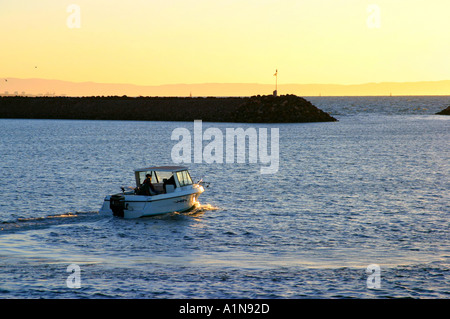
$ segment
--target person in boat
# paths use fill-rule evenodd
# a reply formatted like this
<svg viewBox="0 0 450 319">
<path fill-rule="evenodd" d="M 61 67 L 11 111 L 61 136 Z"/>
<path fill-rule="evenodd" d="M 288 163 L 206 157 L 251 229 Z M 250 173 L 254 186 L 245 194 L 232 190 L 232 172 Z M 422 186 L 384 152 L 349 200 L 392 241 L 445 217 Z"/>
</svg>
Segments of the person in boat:
<svg viewBox="0 0 450 319">
<path fill-rule="evenodd" d="M 174 175 L 173 175 L 168 179 L 164 179 L 163 182 L 163 187 L 165 192 L 167 193 L 167 189 L 166 186 L 169 185 L 173 185 L 173 188 L 176 188 L 175 180 L 174 179 Z"/>
<path fill-rule="evenodd" d="M 141 186 L 141 190 L 143 191 L 143 194 L 148 196 L 158 194 L 153 185 L 151 182 L 151 174 L 147 174 L 145 179 Z"/>
</svg>

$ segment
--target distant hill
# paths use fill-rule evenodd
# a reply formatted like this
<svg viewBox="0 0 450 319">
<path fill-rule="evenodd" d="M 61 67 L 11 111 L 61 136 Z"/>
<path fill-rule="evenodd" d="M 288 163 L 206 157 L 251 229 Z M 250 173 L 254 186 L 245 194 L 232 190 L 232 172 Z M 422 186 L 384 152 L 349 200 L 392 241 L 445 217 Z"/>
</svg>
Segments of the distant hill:
<svg viewBox="0 0 450 319">
<path fill-rule="evenodd" d="M 23 79 L 2 77 L 0 81 L 0 95 L 29 95 L 34 96 L 38 95 L 51 96 L 121 96 L 125 95 L 130 97 L 141 96 L 177 96 L 181 97 L 196 96 L 247 96 L 272 94 L 274 88 L 273 84 L 241 83 L 214 83 L 192 84 L 173 84 L 152 86 L 148 85 L 120 84 L 115 84 L 88 82 L 74 82 L 44 79 Z M 412 95 L 450 95 L 450 80 L 443 81 L 413 82 L 389 82 L 348 85 L 326 84 L 278 84 L 278 94 L 294 94 L 300 96 L 365 96 Z"/>
</svg>

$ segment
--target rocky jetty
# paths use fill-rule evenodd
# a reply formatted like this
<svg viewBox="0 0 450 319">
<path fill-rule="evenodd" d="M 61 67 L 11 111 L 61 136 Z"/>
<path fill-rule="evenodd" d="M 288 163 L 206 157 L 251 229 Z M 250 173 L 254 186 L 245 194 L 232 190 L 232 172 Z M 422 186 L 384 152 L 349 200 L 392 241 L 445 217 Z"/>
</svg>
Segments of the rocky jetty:
<svg viewBox="0 0 450 319">
<path fill-rule="evenodd" d="M 436 113 L 438 115 L 450 115 L 450 104 L 447 108 L 441 111 Z"/>
<path fill-rule="evenodd" d="M 320 122 L 335 121 L 337 120 L 327 113 L 319 109 L 303 98 L 293 95 L 272 96 L 274 95 L 261 96 L 257 95 L 249 98 L 237 108 L 234 118 L 234 122 L 265 123 L 287 123 L 310 122 Z"/>
<path fill-rule="evenodd" d="M 0 118 L 56 119 L 112 120 L 161 121 L 186 121 L 201 120 L 209 122 L 273 123 L 322 122 L 337 120 L 302 98 L 294 95 L 272 96 L 258 96 L 249 97 L 229 97 L 225 98 L 211 97 L 186 98 L 180 97 L 129 97 L 125 96 L 93 97 L 0 97 Z"/>
</svg>

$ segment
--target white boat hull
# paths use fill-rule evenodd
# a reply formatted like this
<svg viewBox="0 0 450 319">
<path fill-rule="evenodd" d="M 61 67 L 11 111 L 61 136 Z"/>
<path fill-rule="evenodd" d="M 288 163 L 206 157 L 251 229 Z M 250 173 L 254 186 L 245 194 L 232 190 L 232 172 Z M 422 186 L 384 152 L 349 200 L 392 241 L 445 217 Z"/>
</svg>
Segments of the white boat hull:
<svg viewBox="0 0 450 319">
<path fill-rule="evenodd" d="M 196 184 L 196 187 L 185 187 L 188 189 L 178 189 L 174 192 L 150 196 L 141 195 L 137 195 L 130 193 L 123 193 L 105 196 L 104 202 L 100 210 L 100 213 L 110 213 L 116 216 L 122 217 L 127 219 L 158 215 L 174 212 L 183 212 L 188 211 L 195 207 L 198 201 L 198 197 L 204 190 L 202 186 Z"/>
</svg>

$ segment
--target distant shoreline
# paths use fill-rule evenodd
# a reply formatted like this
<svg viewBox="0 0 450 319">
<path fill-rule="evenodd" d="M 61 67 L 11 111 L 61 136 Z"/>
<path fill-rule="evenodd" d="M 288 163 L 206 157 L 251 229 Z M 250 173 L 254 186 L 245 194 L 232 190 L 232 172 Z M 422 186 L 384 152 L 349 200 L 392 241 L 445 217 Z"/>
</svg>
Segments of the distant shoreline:
<svg viewBox="0 0 450 319">
<path fill-rule="evenodd" d="M 275 84 L 247 83 L 213 83 L 169 84 L 153 85 L 122 83 L 76 82 L 56 79 L 0 77 L 0 95 L 9 96 L 41 96 L 56 97 L 60 96 L 75 97 L 127 95 L 129 97 L 136 97 L 143 96 L 188 97 L 192 96 L 197 97 L 247 97 L 262 94 L 270 94 L 275 88 Z M 287 93 L 305 97 L 311 97 L 324 96 L 329 97 L 344 96 L 450 96 L 450 80 L 440 80 L 436 81 L 400 82 L 376 82 L 356 84 L 312 84 L 278 83 L 278 93 L 283 95 Z"/>
<path fill-rule="evenodd" d="M 375 97 L 450 97 L 450 94 L 419 94 L 401 95 L 403 94 L 395 95 L 383 95 L 378 95 L 302 95 L 304 99 L 321 97 L 328 98 L 355 98 L 362 97 L 360 98 Z M 13 97 L 38 98 L 101 98 L 122 97 L 120 96 L 91 95 L 81 96 L 57 95 L 48 95 L 38 94 L 40 95 L 27 94 L 21 95 L 23 94 L 10 94 L 6 95 L 4 94 L 0 94 L 0 98 Z M 244 95 L 240 96 L 222 96 L 218 95 L 192 96 L 193 97 L 185 96 L 130 96 L 124 95 L 125 97 L 130 98 L 192 98 L 250 98 L 251 96 Z"/>
<path fill-rule="evenodd" d="M 258 95 L 250 97 L 131 97 L 124 96 L 82 97 L 26 97 L 16 96 L 0 97 L 0 118 L 51 119 L 109 120 L 156 121 L 185 121 L 202 120 L 208 122 L 276 123 L 327 122 L 337 121 L 333 117 L 319 109 L 303 98 L 293 95 L 284 95 L 276 97 L 270 95 L 262 96 Z"/>
</svg>

